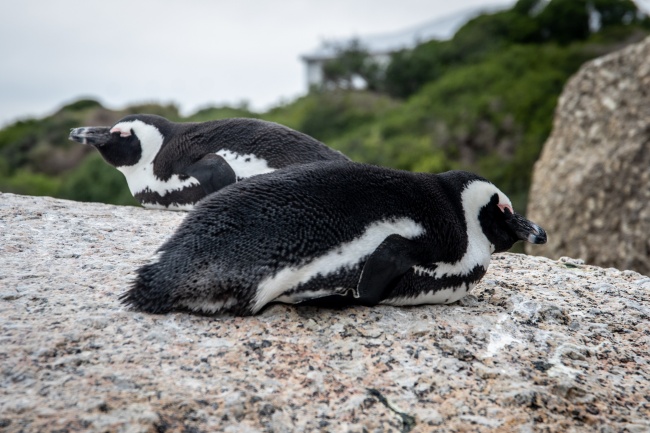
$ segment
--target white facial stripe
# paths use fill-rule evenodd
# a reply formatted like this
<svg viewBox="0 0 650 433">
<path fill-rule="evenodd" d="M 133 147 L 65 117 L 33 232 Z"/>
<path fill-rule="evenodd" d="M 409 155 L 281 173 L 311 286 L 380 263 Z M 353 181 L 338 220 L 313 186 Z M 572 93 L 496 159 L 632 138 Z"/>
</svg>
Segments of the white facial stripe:
<svg viewBox="0 0 650 433">
<path fill-rule="evenodd" d="M 112 134 L 118 132 L 119 132 L 121 137 L 128 137 L 132 135 L 130 129 L 129 130 L 125 130 L 121 129 L 116 126 L 109 131 Z"/>
<path fill-rule="evenodd" d="M 425 230 L 420 224 L 408 218 L 378 221 L 369 225 L 361 236 L 349 242 L 341 244 L 325 254 L 310 261 L 300 266 L 284 268 L 276 274 L 268 277 L 261 281 L 257 290 L 253 312 L 259 311 L 263 306 L 277 298 L 287 291 L 309 281 L 316 276 L 324 276 L 332 274 L 342 269 L 350 269 L 357 265 L 374 251 L 386 237 L 392 234 L 398 234 L 406 238 L 411 239 L 423 234 Z"/>
<path fill-rule="evenodd" d="M 509 210 L 511 214 L 514 214 L 514 211 L 511 205 L 507 204 L 502 204 L 501 201 L 501 196 L 500 198 L 500 202 L 498 205 L 502 212 L 505 212 L 505 208 Z"/>
<path fill-rule="evenodd" d="M 133 195 L 149 190 L 164 196 L 172 192 L 191 186 L 199 185 L 198 179 L 191 177 L 182 181 L 176 173 L 169 179 L 164 181 L 156 177 L 153 171 L 153 161 L 160 150 L 164 141 L 164 137 L 156 127 L 138 120 L 119 122 L 110 131 L 120 131 L 121 135 L 132 130 L 139 139 L 142 152 L 140 160 L 134 165 L 117 167 L 125 176 L 130 190 Z M 190 210 L 194 206 L 172 204 L 168 207 L 154 204 L 143 204 L 148 208 L 172 209 L 177 210 Z"/>
<path fill-rule="evenodd" d="M 462 205 L 467 226 L 468 247 L 462 258 L 455 263 L 437 262 L 431 268 L 415 265 L 412 269 L 416 277 L 423 278 L 439 279 L 446 276 L 467 276 L 474 270 L 477 265 L 487 269 L 494 247 L 484 234 L 478 218 L 481 209 L 495 193 L 499 195 L 499 207 L 512 209 L 511 201 L 500 190 L 490 183 L 482 181 L 475 181 L 468 185 L 461 195 Z M 387 299 L 381 303 L 392 305 L 445 304 L 454 302 L 465 296 L 477 284 L 475 282 L 439 290 L 422 293 L 414 297 L 400 297 Z"/>
<path fill-rule="evenodd" d="M 383 304 L 398 306 L 430 304 L 447 304 L 455 302 L 465 296 L 477 283 L 470 283 L 469 285 L 463 284 L 459 286 L 444 289 L 436 291 L 431 291 L 423 293 L 415 297 L 399 297 L 386 299 L 380 303 Z"/>
<path fill-rule="evenodd" d="M 499 194 L 499 203 L 506 203 L 511 206 L 509 199 L 500 190 L 490 183 L 482 181 L 474 181 L 468 185 L 462 193 L 462 205 L 467 226 L 468 246 L 467 250 L 461 259 L 454 263 L 439 262 L 435 263 L 436 269 L 432 271 L 424 268 L 415 269 L 420 272 L 426 271 L 431 278 L 439 278 L 450 275 L 456 275 L 460 276 L 467 275 L 478 265 L 483 266 L 486 270 L 490 261 L 490 255 L 494 251 L 494 247 L 484 234 L 478 218 L 480 210 L 494 193 Z"/>
<path fill-rule="evenodd" d="M 230 150 L 222 149 L 215 153 L 224 158 L 229 165 L 230 165 L 238 179 L 242 179 L 261 174 L 269 173 L 275 171 L 276 169 L 269 167 L 267 161 L 252 154 L 239 154 Z"/>
<path fill-rule="evenodd" d="M 120 134 L 124 133 L 130 135 L 132 130 L 139 139 L 142 150 L 142 155 L 140 160 L 136 166 L 151 163 L 161 148 L 164 140 L 163 136 L 155 126 L 145 123 L 139 120 L 133 120 L 117 123 L 111 130 L 120 131 Z"/>
</svg>

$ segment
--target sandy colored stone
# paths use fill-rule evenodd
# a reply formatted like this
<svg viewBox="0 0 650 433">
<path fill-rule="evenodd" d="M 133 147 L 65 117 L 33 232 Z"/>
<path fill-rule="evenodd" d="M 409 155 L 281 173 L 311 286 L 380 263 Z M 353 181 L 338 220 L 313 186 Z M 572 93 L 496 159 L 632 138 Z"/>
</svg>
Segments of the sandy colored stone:
<svg viewBox="0 0 650 433">
<path fill-rule="evenodd" d="M 650 157 L 650 38 L 624 49 L 589 62 L 568 82 L 558 103 L 552 133 L 545 145 L 539 161 L 535 165 L 527 215 L 546 229 L 549 234 L 548 243 L 542 247 L 526 250 L 553 258 L 562 256 L 579 257 L 591 264 L 624 269 L 634 269 L 644 274 L 650 274 Z"/>
<path fill-rule="evenodd" d="M 245 432 L 361 431 L 374 432 L 620 432 L 650 431 L 650 299 L 650 279 L 635 272 L 586 266 L 579 261 L 508 254 L 496 254 L 485 278 L 463 302 L 445 306 L 353 308 L 336 310 L 274 305 L 255 317 L 205 317 L 186 314 L 148 315 L 123 309 L 117 298 L 128 287 L 134 272 L 173 231 L 185 214 L 0 193 L 0 432 Z"/>
</svg>

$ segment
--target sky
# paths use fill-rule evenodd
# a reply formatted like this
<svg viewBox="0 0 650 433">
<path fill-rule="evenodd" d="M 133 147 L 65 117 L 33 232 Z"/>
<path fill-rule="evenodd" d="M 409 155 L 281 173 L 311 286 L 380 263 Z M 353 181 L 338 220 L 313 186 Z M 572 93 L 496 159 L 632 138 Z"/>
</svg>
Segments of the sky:
<svg viewBox="0 0 650 433">
<path fill-rule="evenodd" d="M 290 0 L 265 1 L 261 0 L 121 0 L 101 1 L 73 0 L 23 0 L 0 2 L 0 116 L 0 126 L 20 118 L 47 115 L 65 104 L 83 97 L 92 97 L 112 108 L 121 108 L 129 104 L 147 102 L 176 103 L 185 115 L 207 105 L 239 104 L 246 100 L 254 110 L 265 110 L 284 101 L 292 100 L 306 92 L 305 68 L 299 56 L 316 49 L 326 40 L 397 31 L 484 4 L 481 0 Z M 513 4 L 512 0 L 490 0 L 490 4 Z"/>
<path fill-rule="evenodd" d="M 360 36 L 395 32 L 469 9 L 490 5 L 512 6 L 514 0 L 274 0 L 118 0 L 104 1 L 72 0 L 22 0 L 0 2 L 0 127 L 21 118 L 48 115 L 68 102 L 87 97 L 97 99 L 110 108 L 122 108 L 130 104 L 147 102 L 176 103 L 186 115 L 208 105 L 236 105 L 246 101 L 253 110 L 261 111 L 304 94 L 306 90 L 305 68 L 299 56 L 315 50 L 325 41 Z M 650 0 L 636 2 L 650 7 Z"/>
</svg>

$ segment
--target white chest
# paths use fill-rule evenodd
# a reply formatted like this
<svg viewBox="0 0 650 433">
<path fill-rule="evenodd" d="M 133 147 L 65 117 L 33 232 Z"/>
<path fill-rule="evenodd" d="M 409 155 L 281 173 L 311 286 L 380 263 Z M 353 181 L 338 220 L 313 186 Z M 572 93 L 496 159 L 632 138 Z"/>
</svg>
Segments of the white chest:
<svg viewBox="0 0 650 433">
<path fill-rule="evenodd" d="M 157 193 L 161 196 L 165 196 L 171 192 L 181 190 L 187 187 L 199 185 L 198 180 L 192 177 L 186 179 L 182 179 L 176 174 L 172 175 L 168 180 L 162 180 L 155 176 L 152 163 L 140 166 L 133 166 L 117 167 L 124 175 L 130 190 L 133 195 L 147 191 Z"/>
</svg>

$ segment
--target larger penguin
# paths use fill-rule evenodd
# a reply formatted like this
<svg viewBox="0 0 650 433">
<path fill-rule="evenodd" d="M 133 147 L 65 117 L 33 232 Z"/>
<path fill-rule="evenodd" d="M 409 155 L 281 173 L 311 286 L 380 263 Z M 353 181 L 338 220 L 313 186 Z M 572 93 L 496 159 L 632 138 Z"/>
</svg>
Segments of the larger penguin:
<svg viewBox="0 0 650 433">
<path fill-rule="evenodd" d="M 107 162 L 115 167 L 125 175 L 131 193 L 144 207 L 171 209 L 190 209 L 205 196 L 239 180 L 292 165 L 327 160 L 349 160 L 343 154 L 328 147 L 314 138 L 279 124 L 255 119 L 236 118 L 198 123 L 175 123 L 156 115 L 137 114 L 124 117 L 111 127 L 84 127 L 72 129 L 69 136 L 71 140 L 95 146 Z"/>
<path fill-rule="evenodd" d="M 277 172 L 235 185 L 207 198 L 188 216 L 170 239 L 162 245 L 150 263 L 140 268 L 132 288 L 122 295 L 123 302 L 145 312 L 162 313 L 178 309 L 204 313 L 229 312 L 240 315 L 255 314 L 272 301 L 291 303 L 339 300 L 343 303 L 410 305 L 428 303 L 451 303 L 463 297 L 485 275 L 492 253 L 505 251 L 519 240 L 544 244 L 546 235 L 543 229 L 514 212 L 510 201 L 496 186 L 473 173 L 455 171 L 439 174 L 412 173 L 348 162 L 331 162 L 311 164 Z"/>
</svg>

